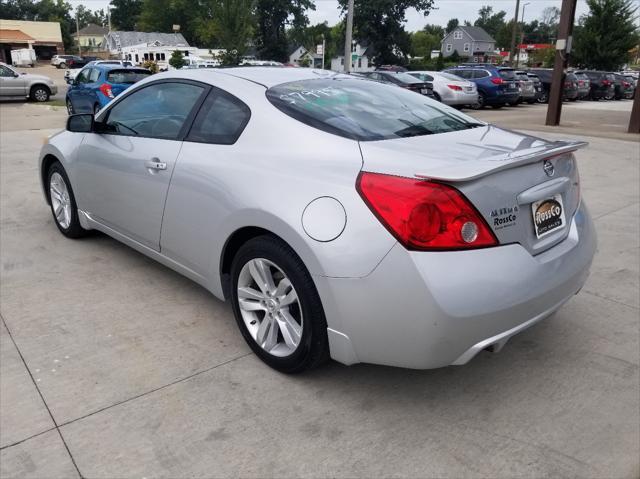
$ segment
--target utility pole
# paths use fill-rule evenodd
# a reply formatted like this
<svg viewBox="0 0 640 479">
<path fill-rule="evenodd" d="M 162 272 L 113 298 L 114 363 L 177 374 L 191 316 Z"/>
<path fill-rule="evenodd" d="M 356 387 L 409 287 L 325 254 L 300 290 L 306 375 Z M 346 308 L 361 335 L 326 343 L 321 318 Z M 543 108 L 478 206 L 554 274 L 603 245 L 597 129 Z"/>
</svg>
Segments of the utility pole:
<svg viewBox="0 0 640 479">
<path fill-rule="evenodd" d="M 516 6 L 514 18 L 514 22 L 512 30 L 511 46 L 510 50 L 509 65 L 513 67 L 514 66 L 514 62 L 516 46 L 516 37 L 518 25 L 519 13 L 520 0 L 516 0 Z"/>
<path fill-rule="evenodd" d="M 353 26 L 354 4 L 354 0 L 349 0 L 348 3 L 347 19 L 346 28 L 345 46 L 344 67 L 344 72 L 347 73 L 351 72 L 352 46 Z"/>
<path fill-rule="evenodd" d="M 569 57 L 571 50 L 572 36 L 577 0 L 563 0 L 558 31 L 558 38 L 555 45 L 556 53 L 554 67 L 550 89 L 549 102 L 546 119 L 546 125 L 553 126 L 559 125 L 561 116 L 565 69 L 568 63 Z"/>
<path fill-rule="evenodd" d="M 524 21 L 526 6 L 530 4 L 530 2 L 527 2 L 522 5 L 522 19 L 521 21 L 522 25 L 520 39 L 520 44 L 524 44 Z M 516 68 L 519 68 L 520 56 L 520 50 L 521 50 L 518 46 L 517 51 Z"/>
<path fill-rule="evenodd" d="M 628 131 L 630 133 L 640 133 L 640 86 L 637 86 L 635 90 L 634 101 L 631 114 Z"/>
<path fill-rule="evenodd" d="M 111 31 L 111 21 L 110 6 L 107 6 L 107 12 L 108 24 L 108 28 L 109 34 Z"/>
<path fill-rule="evenodd" d="M 77 30 L 76 34 L 78 46 L 78 56 L 81 56 L 81 49 L 79 31 L 79 21 L 77 12 L 77 8 L 76 10 L 76 26 Z"/>
<path fill-rule="evenodd" d="M 325 59 L 326 41 L 325 36 L 326 35 L 322 34 L 322 68 L 324 71 L 325 67 Z"/>
</svg>

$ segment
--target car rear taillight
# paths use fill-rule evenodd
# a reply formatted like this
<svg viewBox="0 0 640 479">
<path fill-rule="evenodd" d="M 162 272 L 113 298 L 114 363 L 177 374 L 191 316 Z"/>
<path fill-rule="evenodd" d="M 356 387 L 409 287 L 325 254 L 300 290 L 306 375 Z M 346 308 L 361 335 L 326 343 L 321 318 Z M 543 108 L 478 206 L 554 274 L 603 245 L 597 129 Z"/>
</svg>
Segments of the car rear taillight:
<svg viewBox="0 0 640 479">
<path fill-rule="evenodd" d="M 604 86 L 608 86 L 612 83 L 610 81 L 605 79 L 606 80 L 602 80 L 602 85 Z"/>
<path fill-rule="evenodd" d="M 100 85 L 99 90 L 107 97 L 111 99 L 115 98 L 115 96 L 113 93 L 110 85 L 105 83 L 105 84 Z"/>
<path fill-rule="evenodd" d="M 505 83 L 505 82 L 502 78 L 496 77 L 495 78 L 491 78 L 491 82 L 497 85 L 500 85 Z"/>
<path fill-rule="evenodd" d="M 626 89 L 626 87 L 630 87 L 630 83 L 628 82 L 623 82 L 623 85 Z"/>
<path fill-rule="evenodd" d="M 446 85 L 452 90 L 457 91 L 461 91 L 463 90 L 462 87 L 461 87 L 457 85 Z"/>
<path fill-rule="evenodd" d="M 430 181 L 375 173 L 361 172 L 356 183 L 357 191 L 374 214 L 396 239 L 409 250 L 445 250 L 468 249 L 494 246 L 498 244 L 495 236 L 485 221 L 469 201 L 456 189 L 447 185 Z"/>
</svg>

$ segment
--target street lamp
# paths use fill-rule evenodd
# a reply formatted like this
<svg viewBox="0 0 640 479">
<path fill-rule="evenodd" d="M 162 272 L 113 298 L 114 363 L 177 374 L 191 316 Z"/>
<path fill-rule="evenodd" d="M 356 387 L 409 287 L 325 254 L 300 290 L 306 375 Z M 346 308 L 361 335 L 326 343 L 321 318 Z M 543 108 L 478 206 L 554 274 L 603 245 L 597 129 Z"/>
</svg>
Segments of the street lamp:
<svg viewBox="0 0 640 479">
<path fill-rule="evenodd" d="M 521 19 L 522 27 L 521 31 L 520 44 L 523 44 L 524 40 L 524 22 L 525 12 L 526 6 L 530 4 L 530 2 L 527 2 L 522 4 L 522 15 Z M 517 48 L 516 67 L 517 68 L 519 68 L 520 54 L 520 48 Z"/>
</svg>

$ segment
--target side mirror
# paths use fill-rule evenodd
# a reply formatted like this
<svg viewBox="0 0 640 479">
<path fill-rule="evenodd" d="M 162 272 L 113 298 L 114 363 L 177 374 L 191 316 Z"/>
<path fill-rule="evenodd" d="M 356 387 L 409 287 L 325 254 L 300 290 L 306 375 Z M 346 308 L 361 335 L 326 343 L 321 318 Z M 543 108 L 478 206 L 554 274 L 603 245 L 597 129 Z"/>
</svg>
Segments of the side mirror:
<svg viewBox="0 0 640 479">
<path fill-rule="evenodd" d="M 94 114 L 75 114 L 68 117 L 67 121 L 66 130 L 72 132 L 84 133 L 88 133 L 94 131 Z"/>
</svg>

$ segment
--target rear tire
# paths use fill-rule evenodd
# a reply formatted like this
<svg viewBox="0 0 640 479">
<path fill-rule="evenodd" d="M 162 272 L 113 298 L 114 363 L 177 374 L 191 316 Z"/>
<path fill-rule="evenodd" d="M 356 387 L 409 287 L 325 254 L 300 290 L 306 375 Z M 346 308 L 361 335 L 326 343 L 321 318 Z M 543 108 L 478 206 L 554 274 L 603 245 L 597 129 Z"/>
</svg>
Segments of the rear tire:
<svg viewBox="0 0 640 479">
<path fill-rule="evenodd" d="M 274 236 L 264 235 L 252 239 L 240 247 L 231 264 L 231 297 L 234 314 L 242 335 L 255 354 L 270 367 L 285 373 L 297 373 L 316 367 L 328 360 L 329 356 L 327 326 L 321 301 L 313 281 L 302 260 L 288 245 Z M 270 280 L 261 286 L 255 279 L 256 275 L 260 278 L 269 276 Z M 286 303 L 285 298 L 296 297 L 293 302 Z M 280 286 L 288 280 L 289 286 Z M 286 326 L 293 324 L 293 330 Z"/>
<path fill-rule="evenodd" d="M 65 69 L 67 66 L 65 62 L 62 62 L 58 64 L 58 68 L 61 69 Z"/>
<path fill-rule="evenodd" d="M 57 161 L 50 166 L 47 176 L 47 193 L 54 221 L 59 230 L 65 237 L 76 239 L 84 236 L 89 232 L 80 225 L 75 197 L 65 170 L 61 163 Z"/>
</svg>

